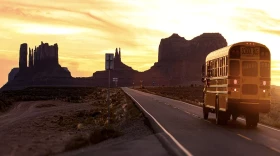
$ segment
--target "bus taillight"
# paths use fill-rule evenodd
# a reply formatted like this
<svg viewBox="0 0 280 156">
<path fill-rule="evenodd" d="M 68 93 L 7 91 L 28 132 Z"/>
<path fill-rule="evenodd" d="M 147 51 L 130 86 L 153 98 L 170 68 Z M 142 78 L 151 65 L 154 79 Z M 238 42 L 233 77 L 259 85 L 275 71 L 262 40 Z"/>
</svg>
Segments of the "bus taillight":
<svg viewBox="0 0 280 156">
<path fill-rule="evenodd" d="M 260 82 L 260 86 L 270 86 L 270 81 L 262 80 Z"/>
<path fill-rule="evenodd" d="M 230 88 L 229 86 L 228 90 L 228 94 L 235 93 L 233 92 L 238 92 L 239 88 Z"/>
</svg>

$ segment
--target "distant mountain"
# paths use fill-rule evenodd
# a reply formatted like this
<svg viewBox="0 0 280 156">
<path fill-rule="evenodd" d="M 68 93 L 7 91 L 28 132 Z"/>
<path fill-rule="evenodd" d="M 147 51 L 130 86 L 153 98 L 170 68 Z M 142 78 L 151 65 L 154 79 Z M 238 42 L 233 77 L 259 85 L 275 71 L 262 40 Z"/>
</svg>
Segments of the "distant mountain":
<svg viewBox="0 0 280 156">
<path fill-rule="evenodd" d="M 179 36 L 180 35 L 174 33 L 168 38 L 161 39 L 159 46 L 158 53 L 158 60 L 146 73 L 159 73 L 153 77 L 165 77 L 170 85 L 173 84 L 188 84 L 189 82 L 198 81 L 200 80 L 201 72 L 201 66 L 204 62 L 206 57 L 210 52 L 226 46 L 227 46 L 227 42 L 225 38 L 219 33 L 204 33 L 196 37 L 191 40 L 187 40 L 183 37 Z"/>
</svg>

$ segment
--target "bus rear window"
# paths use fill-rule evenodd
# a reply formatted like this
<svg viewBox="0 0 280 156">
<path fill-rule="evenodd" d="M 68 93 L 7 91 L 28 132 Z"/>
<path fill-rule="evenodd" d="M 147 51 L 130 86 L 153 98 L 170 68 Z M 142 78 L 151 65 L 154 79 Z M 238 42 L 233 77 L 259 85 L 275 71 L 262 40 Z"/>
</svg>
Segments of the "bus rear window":
<svg viewBox="0 0 280 156">
<path fill-rule="evenodd" d="M 270 62 L 261 62 L 260 65 L 260 76 L 263 77 L 270 77 Z"/>
<path fill-rule="evenodd" d="M 263 47 L 261 47 L 260 50 L 260 59 L 263 60 L 270 60 L 270 53 L 268 49 Z"/>
<path fill-rule="evenodd" d="M 239 76 L 240 74 L 240 64 L 238 60 L 230 60 L 230 73 L 228 73 L 232 76 Z"/>
<path fill-rule="evenodd" d="M 245 76 L 258 76 L 258 65 L 256 61 L 243 61 L 242 64 L 242 75 Z"/>
</svg>

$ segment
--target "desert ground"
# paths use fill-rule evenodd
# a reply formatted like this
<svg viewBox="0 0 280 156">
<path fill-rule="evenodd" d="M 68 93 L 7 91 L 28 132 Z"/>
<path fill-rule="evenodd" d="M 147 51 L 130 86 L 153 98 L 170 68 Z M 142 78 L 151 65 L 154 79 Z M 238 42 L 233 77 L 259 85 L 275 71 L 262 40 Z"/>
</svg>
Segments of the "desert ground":
<svg viewBox="0 0 280 156">
<path fill-rule="evenodd" d="M 162 96 L 182 101 L 196 105 L 201 106 L 202 106 L 202 96 L 203 86 L 195 85 L 192 85 L 188 86 L 179 86 L 167 87 L 153 86 L 147 87 L 149 86 L 144 86 L 143 88 L 139 87 L 135 87 L 135 89 L 145 92 Z M 271 109 L 269 113 L 265 114 L 260 114 L 260 122 L 267 125 L 274 126 L 272 127 L 280 128 L 280 87 L 274 86 L 273 86 L 271 90 Z"/>
<path fill-rule="evenodd" d="M 0 155 L 31 155 L 53 155 L 90 146 L 107 146 L 116 143 L 128 141 L 152 134 L 152 130 L 148 127 L 146 119 L 133 103 L 129 97 L 119 88 L 112 88 L 110 91 L 110 120 L 108 120 L 108 106 L 106 100 L 107 90 L 103 88 L 29 88 L 21 91 L 10 91 L 0 93 Z"/>
</svg>

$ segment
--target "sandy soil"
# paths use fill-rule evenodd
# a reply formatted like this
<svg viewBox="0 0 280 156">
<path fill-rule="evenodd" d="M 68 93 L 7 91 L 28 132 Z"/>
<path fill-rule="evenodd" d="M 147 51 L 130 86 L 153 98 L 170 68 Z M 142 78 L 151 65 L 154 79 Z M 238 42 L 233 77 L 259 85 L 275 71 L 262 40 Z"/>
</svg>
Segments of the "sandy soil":
<svg viewBox="0 0 280 156">
<path fill-rule="evenodd" d="M 91 135 L 106 125 L 107 113 L 107 105 L 104 99 L 106 91 L 98 91 L 84 98 L 83 103 L 72 103 L 58 100 L 40 101 L 31 101 L 17 102 L 6 112 L 0 114 L 0 156 L 10 155 L 29 156 L 62 154 L 80 148 L 82 142 L 82 148 L 88 148 L 97 149 L 114 144 L 136 139 L 145 136 L 153 134 L 152 132 L 145 123 L 145 119 L 142 113 L 133 105 L 131 100 L 119 89 L 112 89 L 111 96 L 111 112 L 112 120 L 111 127 L 113 126 L 117 133 L 119 132 L 120 136 L 116 138 L 109 137 L 109 139 L 101 142 L 95 143 L 99 138 L 94 135 L 95 139 Z M 99 111 L 99 115 L 95 114 Z M 78 141 L 74 140 L 78 137 Z"/>
<path fill-rule="evenodd" d="M 0 151 L 1 155 L 38 155 L 56 153 L 63 150 L 65 145 L 65 142 L 69 140 L 69 138 L 77 133 L 80 133 L 76 129 L 75 125 L 70 129 L 59 125 L 61 117 L 71 115 L 77 113 L 82 110 L 91 109 L 94 107 L 89 104 L 83 104 L 79 103 L 77 104 L 69 103 L 58 101 L 37 101 L 35 102 L 19 102 L 8 112 L 0 116 Z"/>
</svg>

